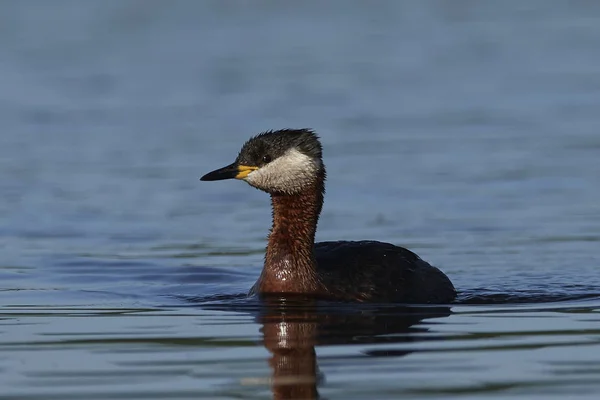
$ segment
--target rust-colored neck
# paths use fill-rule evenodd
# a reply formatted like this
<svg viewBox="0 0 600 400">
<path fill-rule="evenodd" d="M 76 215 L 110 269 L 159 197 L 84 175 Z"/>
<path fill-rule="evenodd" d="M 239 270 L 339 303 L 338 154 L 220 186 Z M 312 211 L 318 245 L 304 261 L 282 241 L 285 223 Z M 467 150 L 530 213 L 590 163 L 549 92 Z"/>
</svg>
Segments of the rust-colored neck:
<svg viewBox="0 0 600 400">
<path fill-rule="evenodd" d="M 316 272 L 316 262 L 314 252 L 314 241 L 319 215 L 323 206 L 325 172 L 322 171 L 313 185 L 301 193 L 294 195 L 272 194 L 273 224 L 266 251 L 264 267 L 256 288 L 261 293 L 299 293 L 314 294 L 322 291 L 322 285 Z"/>
</svg>

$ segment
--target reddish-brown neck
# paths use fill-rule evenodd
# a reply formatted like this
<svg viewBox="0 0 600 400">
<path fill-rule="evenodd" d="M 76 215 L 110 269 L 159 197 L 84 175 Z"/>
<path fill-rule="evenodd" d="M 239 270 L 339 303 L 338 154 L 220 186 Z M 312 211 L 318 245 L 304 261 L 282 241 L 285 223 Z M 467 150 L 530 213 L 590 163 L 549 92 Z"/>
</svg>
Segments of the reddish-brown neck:
<svg viewBox="0 0 600 400">
<path fill-rule="evenodd" d="M 324 192 L 324 171 L 312 186 L 299 194 L 293 195 L 272 194 L 273 224 L 266 251 L 264 268 L 257 284 L 258 291 L 264 293 L 318 293 L 322 288 L 316 272 L 316 263 L 314 253 L 314 242 L 316 229 L 323 202 Z"/>
</svg>

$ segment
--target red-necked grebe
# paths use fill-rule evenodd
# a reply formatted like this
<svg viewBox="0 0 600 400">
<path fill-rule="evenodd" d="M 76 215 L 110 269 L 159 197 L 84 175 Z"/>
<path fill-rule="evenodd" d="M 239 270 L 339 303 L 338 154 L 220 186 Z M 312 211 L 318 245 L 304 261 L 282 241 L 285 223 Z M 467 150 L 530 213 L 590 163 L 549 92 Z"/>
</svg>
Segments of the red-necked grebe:
<svg viewBox="0 0 600 400">
<path fill-rule="evenodd" d="M 272 228 L 268 240 L 263 270 L 258 280 L 251 290 L 251 294 L 270 295 L 294 294 L 334 300 L 373 302 L 418 303 L 448 303 L 454 300 L 457 292 L 448 277 L 407 249 L 387 243 L 372 241 L 356 241 L 314 242 L 316 229 L 324 198 L 325 168 L 322 159 L 322 147 L 316 134 L 308 129 L 287 129 L 262 133 L 246 141 L 234 163 L 204 175 L 200 180 L 209 181 L 237 178 L 271 195 L 273 214 Z"/>
</svg>

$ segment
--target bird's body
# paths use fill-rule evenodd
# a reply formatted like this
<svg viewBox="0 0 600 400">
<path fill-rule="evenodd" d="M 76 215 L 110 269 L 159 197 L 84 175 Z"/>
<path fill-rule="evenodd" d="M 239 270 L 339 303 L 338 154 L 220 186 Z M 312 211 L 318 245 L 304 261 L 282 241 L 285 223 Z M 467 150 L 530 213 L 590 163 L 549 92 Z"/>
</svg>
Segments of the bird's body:
<svg viewBox="0 0 600 400">
<path fill-rule="evenodd" d="M 364 302 L 420 304 L 430 303 L 441 304 L 452 301 L 456 294 L 451 282 L 447 276 L 409 250 L 392 244 L 376 241 L 362 240 L 364 241 L 337 241 L 317 242 L 314 247 L 316 263 L 316 291 L 307 290 L 297 293 L 298 284 L 293 281 L 286 285 L 259 279 L 250 292 L 259 294 L 262 283 L 263 293 L 280 294 L 303 294 L 309 293 L 313 296 L 325 299 L 335 299 Z M 296 278 L 295 282 L 307 282 L 305 277 L 292 275 L 290 280 Z M 276 292 L 268 291 L 271 286 L 277 286 L 280 291 Z"/>
<path fill-rule="evenodd" d="M 253 186 L 271 194 L 273 213 L 273 226 L 270 233 L 262 273 L 250 292 L 262 295 L 297 294 L 342 301 L 412 303 L 448 303 L 454 300 L 456 292 L 450 280 L 438 269 L 432 266 L 407 249 L 392 244 L 374 241 L 344 241 L 315 243 L 315 233 L 324 198 L 325 169 L 322 160 L 321 146 L 316 135 L 310 130 L 283 130 L 261 134 L 247 141 L 233 164 L 205 175 L 202 180 L 215 180 L 231 178 L 243 179 Z"/>
<path fill-rule="evenodd" d="M 326 286 L 335 290 L 334 296 L 342 299 L 386 303 L 384 302 L 405 303 L 431 303 L 442 304 L 452 301 L 456 295 L 453 285 L 446 275 L 420 258 L 414 253 L 402 247 L 382 242 L 366 241 L 337 241 L 316 243 L 315 250 L 318 271 Z"/>
</svg>

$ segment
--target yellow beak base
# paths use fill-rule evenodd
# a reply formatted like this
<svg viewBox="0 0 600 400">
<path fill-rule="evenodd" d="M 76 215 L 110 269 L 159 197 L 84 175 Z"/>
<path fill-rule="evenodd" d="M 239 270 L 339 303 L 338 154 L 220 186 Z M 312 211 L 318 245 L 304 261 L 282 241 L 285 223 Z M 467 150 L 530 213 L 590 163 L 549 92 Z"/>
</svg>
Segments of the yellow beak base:
<svg viewBox="0 0 600 400">
<path fill-rule="evenodd" d="M 255 166 L 251 166 L 239 165 L 237 166 L 238 172 L 235 177 L 237 179 L 243 179 L 249 174 L 253 171 L 257 170 L 259 168 Z"/>
</svg>

